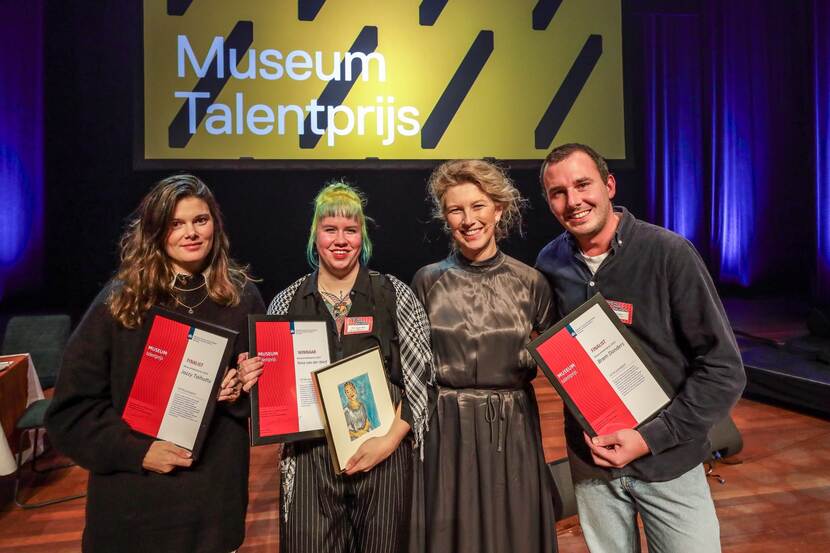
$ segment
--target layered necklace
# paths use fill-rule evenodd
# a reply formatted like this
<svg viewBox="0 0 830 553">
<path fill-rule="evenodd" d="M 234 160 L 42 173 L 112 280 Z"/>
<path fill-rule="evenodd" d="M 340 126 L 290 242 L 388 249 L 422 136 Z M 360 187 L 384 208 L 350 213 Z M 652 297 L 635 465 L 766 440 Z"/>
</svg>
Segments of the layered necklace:
<svg viewBox="0 0 830 553">
<path fill-rule="evenodd" d="M 189 288 L 179 286 L 180 283 L 186 286 L 188 281 L 192 279 L 192 276 L 188 275 L 183 275 L 177 274 L 173 284 L 173 289 L 179 292 L 187 293 L 196 291 L 206 286 L 206 280 L 203 279 L 201 283 L 197 286 Z M 172 294 L 175 302 L 186 309 L 187 309 L 188 314 L 194 314 L 194 310 L 206 301 L 209 296 L 207 289 L 203 298 L 194 305 L 190 305 L 186 304 L 180 300 L 177 293 Z"/>
</svg>

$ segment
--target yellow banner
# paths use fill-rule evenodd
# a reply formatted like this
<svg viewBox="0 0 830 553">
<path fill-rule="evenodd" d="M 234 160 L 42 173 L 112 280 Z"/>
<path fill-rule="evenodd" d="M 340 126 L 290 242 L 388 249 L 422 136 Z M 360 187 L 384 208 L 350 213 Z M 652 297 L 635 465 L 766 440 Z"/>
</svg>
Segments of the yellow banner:
<svg viewBox="0 0 830 553">
<path fill-rule="evenodd" d="M 559 1 L 449 0 L 440 1 L 256 0 L 146 0 L 144 4 L 144 157 L 149 160 L 179 159 L 332 160 L 421 160 L 479 157 L 519 160 L 542 158 L 554 145 L 573 141 L 590 144 L 611 159 L 625 158 L 621 15 L 620 0 L 563 0 Z"/>
</svg>

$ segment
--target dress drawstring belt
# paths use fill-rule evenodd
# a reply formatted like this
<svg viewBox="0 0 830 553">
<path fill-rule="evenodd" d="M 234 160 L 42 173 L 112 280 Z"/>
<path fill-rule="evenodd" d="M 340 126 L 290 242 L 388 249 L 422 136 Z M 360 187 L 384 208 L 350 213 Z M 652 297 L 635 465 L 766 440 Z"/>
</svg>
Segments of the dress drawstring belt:
<svg viewBox="0 0 830 553">
<path fill-rule="evenodd" d="M 497 451 L 502 452 L 504 444 L 504 422 L 506 418 L 505 409 L 505 398 L 501 391 L 491 391 L 487 398 L 487 409 L 485 415 L 485 419 L 490 425 L 490 441 L 493 441 L 494 426 L 497 426 Z"/>
</svg>

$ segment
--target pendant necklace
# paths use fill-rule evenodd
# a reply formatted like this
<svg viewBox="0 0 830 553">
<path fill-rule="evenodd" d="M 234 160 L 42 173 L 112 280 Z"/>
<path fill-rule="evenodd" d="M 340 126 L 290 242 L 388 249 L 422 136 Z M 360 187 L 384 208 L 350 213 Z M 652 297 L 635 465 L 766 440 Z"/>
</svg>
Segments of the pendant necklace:
<svg viewBox="0 0 830 553">
<path fill-rule="evenodd" d="M 322 286 L 318 286 L 319 291 L 334 320 L 338 336 L 342 334 L 343 325 L 351 307 L 351 298 L 348 292 L 344 293 L 342 292 L 338 295 L 323 289 Z"/>
<path fill-rule="evenodd" d="M 336 294 L 319 287 L 320 292 L 331 306 L 332 314 L 335 319 L 342 319 L 347 315 L 351 304 L 351 300 L 348 293 L 344 293 Z"/>
<path fill-rule="evenodd" d="M 184 303 L 176 296 L 178 295 L 173 295 L 174 301 L 183 307 L 186 308 L 189 314 L 194 314 L 194 309 L 198 307 L 207 300 L 210 294 L 206 293 L 202 300 L 196 304 L 191 306 Z M 197 286 L 194 290 L 199 288 Z"/>
</svg>

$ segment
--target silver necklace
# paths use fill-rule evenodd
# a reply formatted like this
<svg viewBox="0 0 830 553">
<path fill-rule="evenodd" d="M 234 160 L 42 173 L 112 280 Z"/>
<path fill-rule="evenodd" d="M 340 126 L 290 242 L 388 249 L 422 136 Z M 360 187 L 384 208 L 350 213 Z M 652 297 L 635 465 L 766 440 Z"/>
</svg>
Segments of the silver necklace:
<svg viewBox="0 0 830 553">
<path fill-rule="evenodd" d="M 347 301 L 349 297 L 349 292 L 344 293 L 341 289 L 340 294 L 336 294 L 327 290 L 321 286 L 318 287 L 320 293 L 327 297 L 335 303 L 342 303 Z"/>
</svg>

